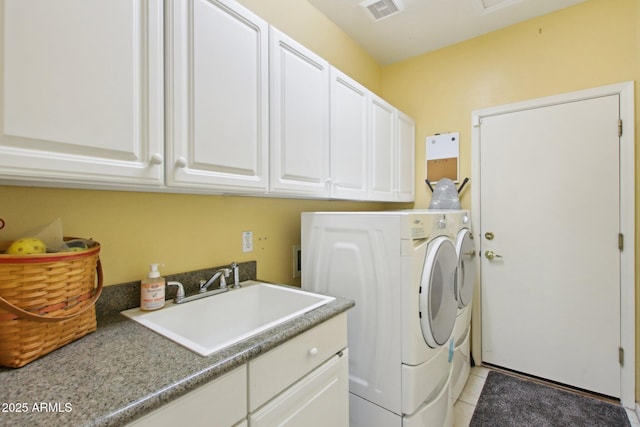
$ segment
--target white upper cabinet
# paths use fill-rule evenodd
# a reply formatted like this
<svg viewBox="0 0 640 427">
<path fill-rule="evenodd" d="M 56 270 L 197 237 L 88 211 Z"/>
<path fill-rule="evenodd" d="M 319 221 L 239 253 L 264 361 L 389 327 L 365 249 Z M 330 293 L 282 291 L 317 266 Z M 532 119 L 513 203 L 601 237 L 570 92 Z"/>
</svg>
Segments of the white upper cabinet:
<svg viewBox="0 0 640 427">
<path fill-rule="evenodd" d="M 411 202 L 415 200 L 415 123 L 413 119 L 400 111 L 396 111 L 396 166 L 396 185 L 395 189 L 396 193 L 396 200 L 403 202 Z"/>
<path fill-rule="evenodd" d="M 385 101 L 377 96 L 372 95 L 371 100 L 371 134 L 370 145 L 371 151 L 370 170 L 371 199 L 381 201 L 395 201 L 394 189 L 396 172 L 395 165 L 395 146 L 396 130 L 395 108 Z"/>
<path fill-rule="evenodd" d="M 271 104 L 270 177 L 270 187 L 273 193 L 319 197 L 329 195 L 329 105 L 330 75 L 328 62 L 276 29 L 271 26 L 270 54 Z"/>
<path fill-rule="evenodd" d="M 168 47 L 167 158 L 167 182 L 169 186 L 236 192 L 266 192 L 268 187 L 269 100 L 268 95 L 268 24 L 235 2 L 226 0 L 175 0 L 169 3 Z"/>
<path fill-rule="evenodd" d="M 412 119 L 377 96 L 371 95 L 371 146 L 370 199 L 379 201 L 402 202 L 414 201 L 415 197 L 414 185 L 415 131 L 415 123 Z"/>
<path fill-rule="evenodd" d="M 164 131 L 163 114 L 163 0 L 113 0 L 97 1 L 75 0 L 0 0 L 1 28 L 0 58 L 3 77 L 0 86 L 0 179 L 12 181 L 92 187 L 111 186 L 119 187 L 157 187 L 163 184 Z"/>
<path fill-rule="evenodd" d="M 370 92 L 358 83 L 338 70 L 332 67 L 331 74 L 331 197 L 335 198 L 346 199 L 367 200 L 368 196 L 368 190 L 369 138 L 369 114 Z"/>
<path fill-rule="evenodd" d="M 0 184 L 15 184 L 171 192 L 244 194 L 391 202 L 414 200 L 414 121 L 325 61 L 233 0 L 0 0 Z"/>
</svg>

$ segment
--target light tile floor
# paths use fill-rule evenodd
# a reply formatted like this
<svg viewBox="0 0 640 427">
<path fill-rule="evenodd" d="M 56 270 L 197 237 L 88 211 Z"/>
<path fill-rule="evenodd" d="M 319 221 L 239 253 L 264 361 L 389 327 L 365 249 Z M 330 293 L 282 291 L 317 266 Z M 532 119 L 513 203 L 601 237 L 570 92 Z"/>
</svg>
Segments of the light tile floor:
<svg viewBox="0 0 640 427">
<path fill-rule="evenodd" d="M 463 390 L 454 406 L 454 427 L 468 427 L 489 371 L 489 369 L 482 367 L 473 367 L 466 384 Z M 626 409 L 632 427 L 640 427 L 640 422 L 637 415 L 633 410 Z"/>
</svg>

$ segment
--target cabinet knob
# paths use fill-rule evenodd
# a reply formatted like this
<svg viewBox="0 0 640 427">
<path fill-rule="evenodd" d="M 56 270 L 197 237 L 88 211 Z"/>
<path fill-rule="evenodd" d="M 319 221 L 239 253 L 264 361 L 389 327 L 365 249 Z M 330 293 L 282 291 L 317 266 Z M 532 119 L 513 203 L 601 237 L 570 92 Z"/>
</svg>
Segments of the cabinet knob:
<svg viewBox="0 0 640 427">
<path fill-rule="evenodd" d="M 152 165 L 161 165 L 163 162 L 163 156 L 157 152 L 150 157 L 149 163 Z"/>
<path fill-rule="evenodd" d="M 318 348 L 316 347 L 314 347 L 308 350 L 310 351 L 308 352 L 310 356 L 316 356 L 319 352 Z"/>
<path fill-rule="evenodd" d="M 187 162 L 185 158 L 184 157 L 181 157 L 177 158 L 175 163 L 176 167 L 180 168 L 184 168 L 187 167 Z"/>
</svg>

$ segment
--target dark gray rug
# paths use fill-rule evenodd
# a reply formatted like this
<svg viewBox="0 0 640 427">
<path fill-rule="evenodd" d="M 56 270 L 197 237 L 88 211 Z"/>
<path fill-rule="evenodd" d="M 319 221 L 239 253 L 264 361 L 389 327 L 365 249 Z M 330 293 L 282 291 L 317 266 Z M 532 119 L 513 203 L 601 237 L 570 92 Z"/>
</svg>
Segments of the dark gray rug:
<svg viewBox="0 0 640 427">
<path fill-rule="evenodd" d="M 569 427 L 630 427 L 627 414 L 622 407 L 599 400 L 511 376 L 490 370 L 470 423 L 470 427 Z"/>
</svg>

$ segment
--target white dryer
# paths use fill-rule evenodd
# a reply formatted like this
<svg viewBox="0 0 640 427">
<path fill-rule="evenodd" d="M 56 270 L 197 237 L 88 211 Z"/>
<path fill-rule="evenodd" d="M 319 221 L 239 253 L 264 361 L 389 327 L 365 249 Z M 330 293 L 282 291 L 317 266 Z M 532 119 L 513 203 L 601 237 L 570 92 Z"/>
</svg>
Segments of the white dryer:
<svg viewBox="0 0 640 427">
<path fill-rule="evenodd" d="M 477 257 L 472 232 L 469 211 L 451 211 L 448 215 L 448 223 L 452 225 L 455 232 L 454 238 L 458 260 L 457 292 L 458 300 L 458 312 L 453 334 L 454 346 L 454 351 L 451 378 L 451 394 L 454 402 L 458 399 L 468 379 L 470 371 L 470 356 L 471 316 L 472 302 L 476 279 Z"/>
<path fill-rule="evenodd" d="M 452 426 L 453 416 L 449 385 L 451 367 L 450 341 L 458 312 L 458 304 L 455 286 L 458 262 L 455 246 L 449 235 L 446 213 L 390 211 L 386 212 L 302 213 L 302 288 L 320 293 L 352 299 L 357 304 L 348 314 L 350 390 L 350 426 L 385 427 Z"/>
</svg>

